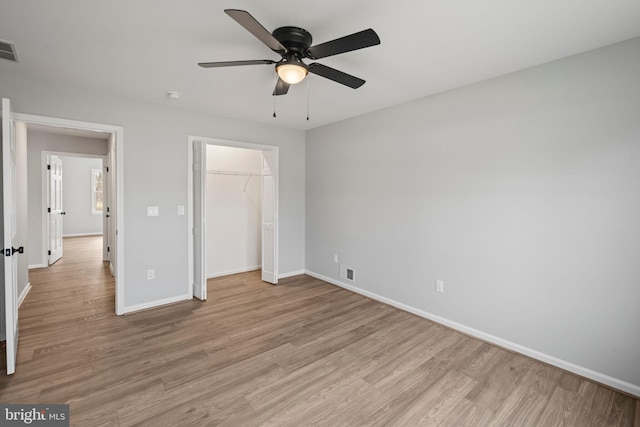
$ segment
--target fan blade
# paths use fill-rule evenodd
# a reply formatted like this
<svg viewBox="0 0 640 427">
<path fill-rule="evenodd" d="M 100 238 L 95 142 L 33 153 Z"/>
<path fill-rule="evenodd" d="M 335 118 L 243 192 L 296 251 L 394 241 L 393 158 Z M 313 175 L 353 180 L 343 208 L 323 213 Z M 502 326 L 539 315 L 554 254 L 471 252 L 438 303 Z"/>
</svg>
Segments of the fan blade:
<svg viewBox="0 0 640 427">
<path fill-rule="evenodd" d="M 270 64 L 275 64 L 277 61 L 269 60 L 246 60 L 242 61 L 234 61 L 214 62 L 210 62 L 198 63 L 199 67 L 208 68 L 224 67 L 235 66 L 253 65 Z"/>
<path fill-rule="evenodd" d="M 314 46 L 308 49 L 308 57 L 312 59 L 319 59 L 343 53 L 368 47 L 380 44 L 380 40 L 375 31 L 371 29 L 367 29 L 350 35 L 327 42 Z"/>
<path fill-rule="evenodd" d="M 273 96 L 285 95 L 288 92 L 290 85 L 284 81 L 280 78 L 278 78 L 273 94 Z"/>
<path fill-rule="evenodd" d="M 309 72 L 326 78 L 349 87 L 356 89 L 363 85 L 366 81 L 351 75 L 345 73 L 330 67 L 317 63 L 313 63 L 309 65 Z"/>
<path fill-rule="evenodd" d="M 233 19 L 266 45 L 272 50 L 279 53 L 283 53 L 288 50 L 267 30 L 251 15 L 247 11 L 234 9 L 226 9 L 225 12 Z"/>
</svg>

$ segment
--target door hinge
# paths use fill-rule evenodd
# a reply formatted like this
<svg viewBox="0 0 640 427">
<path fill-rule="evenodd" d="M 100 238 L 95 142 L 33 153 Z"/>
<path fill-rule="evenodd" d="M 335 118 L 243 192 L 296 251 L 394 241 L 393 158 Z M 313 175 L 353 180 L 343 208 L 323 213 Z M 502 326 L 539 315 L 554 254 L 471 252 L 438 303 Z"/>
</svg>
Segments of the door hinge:
<svg viewBox="0 0 640 427">
<path fill-rule="evenodd" d="M 49 250 L 48 253 L 49 256 L 51 256 L 51 250 Z"/>
<path fill-rule="evenodd" d="M 51 207 L 47 208 L 47 212 L 50 213 L 51 213 L 51 208 L 49 208 Z"/>
<path fill-rule="evenodd" d="M 109 245 L 107 248 L 107 252 L 110 252 L 110 248 Z"/>
<path fill-rule="evenodd" d="M 106 170 L 107 174 L 109 172 L 109 168 L 107 165 Z"/>
<path fill-rule="evenodd" d="M 47 170 L 51 170 L 51 165 L 48 164 L 47 166 Z"/>
</svg>

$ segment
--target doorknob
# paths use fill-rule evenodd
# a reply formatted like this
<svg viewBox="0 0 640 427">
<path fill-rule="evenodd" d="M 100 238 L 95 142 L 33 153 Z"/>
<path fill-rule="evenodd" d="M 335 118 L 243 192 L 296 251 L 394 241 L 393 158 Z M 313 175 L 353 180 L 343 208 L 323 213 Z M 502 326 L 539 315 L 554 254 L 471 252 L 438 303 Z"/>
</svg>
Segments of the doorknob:
<svg viewBox="0 0 640 427">
<path fill-rule="evenodd" d="M 5 249 L 4 252 L 7 257 L 11 256 L 17 252 L 21 254 L 24 253 L 24 247 L 20 246 L 22 247 L 16 248 L 11 247 L 10 249 Z M 1 251 L 0 254 L 2 253 Z"/>
</svg>

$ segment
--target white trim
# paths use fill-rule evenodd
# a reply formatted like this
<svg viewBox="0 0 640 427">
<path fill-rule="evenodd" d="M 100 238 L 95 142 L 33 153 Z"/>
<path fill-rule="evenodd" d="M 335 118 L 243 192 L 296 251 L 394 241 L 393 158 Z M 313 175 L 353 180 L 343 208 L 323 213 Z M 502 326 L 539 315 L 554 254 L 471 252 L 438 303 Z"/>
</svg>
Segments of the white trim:
<svg viewBox="0 0 640 427">
<path fill-rule="evenodd" d="M 115 311 L 117 315 L 124 314 L 125 307 L 124 302 L 124 291 L 125 287 L 124 278 L 124 238 L 125 234 L 124 229 L 124 151 L 123 147 L 124 141 L 124 128 L 120 126 L 109 125 L 90 122 L 73 120 L 19 113 L 14 113 L 15 120 L 36 124 L 105 132 L 115 134 L 116 150 L 115 168 L 116 172 L 116 260 L 117 269 L 115 279 Z"/>
<path fill-rule="evenodd" d="M 190 299 L 193 299 L 193 290 L 195 278 L 194 238 L 194 219 L 193 221 L 194 209 L 193 185 L 194 177 L 194 157 L 193 150 L 194 142 L 198 139 L 190 136 L 188 137 L 187 152 L 188 150 L 187 196 L 187 224 L 188 246 L 187 250 L 188 258 L 188 264 L 187 281 L 186 285 L 188 294 Z M 206 275 L 206 263 L 203 267 Z M 206 152 L 204 156 L 206 160 Z"/>
<path fill-rule="evenodd" d="M 96 236 L 102 236 L 105 234 L 102 232 L 93 232 L 91 233 L 77 233 L 67 234 L 63 234 L 63 238 L 68 237 L 77 237 Z"/>
<path fill-rule="evenodd" d="M 27 295 L 30 291 L 32 288 L 32 287 L 29 281 L 26 286 L 25 288 L 21 293 L 18 298 L 18 308 L 20 308 L 20 307 Z"/>
<path fill-rule="evenodd" d="M 504 339 L 467 326 L 416 308 L 339 281 L 308 270 L 304 272 L 310 276 L 378 301 L 449 327 L 455 330 L 501 347 L 530 357 L 576 374 L 635 396 L 640 398 L 640 386 L 636 385 L 578 365 Z"/>
<path fill-rule="evenodd" d="M 305 274 L 307 272 L 304 270 L 297 270 L 299 271 L 295 271 L 279 274 L 278 277 L 280 279 L 296 276 Z"/>
<path fill-rule="evenodd" d="M 27 266 L 29 270 L 34 269 L 45 268 L 49 266 L 45 264 L 31 264 Z"/>
<path fill-rule="evenodd" d="M 125 306 L 122 314 L 126 314 L 147 309 L 159 307 L 165 305 L 192 299 L 192 295 L 185 294 L 179 296 L 150 302 L 127 307 Z"/>
<path fill-rule="evenodd" d="M 259 270 L 261 269 L 261 265 L 257 265 L 259 266 L 255 266 L 238 269 L 215 273 L 206 276 L 207 279 L 215 278 L 230 275 L 242 273 Z"/>
</svg>

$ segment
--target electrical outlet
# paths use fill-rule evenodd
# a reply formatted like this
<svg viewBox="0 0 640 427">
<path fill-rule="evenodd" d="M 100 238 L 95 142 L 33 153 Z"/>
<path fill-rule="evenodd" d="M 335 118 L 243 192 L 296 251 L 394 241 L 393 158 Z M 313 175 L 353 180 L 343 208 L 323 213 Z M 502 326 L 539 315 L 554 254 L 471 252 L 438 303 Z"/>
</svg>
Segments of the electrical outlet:
<svg viewBox="0 0 640 427">
<path fill-rule="evenodd" d="M 147 272 L 147 280 L 151 280 L 155 279 L 155 270 L 153 269 L 148 269 Z"/>
<path fill-rule="evenodd" d="M 444 282 L 441 280 L 436 280 L 435 285 L 435 291 L 440 293 L 444 293 Z"/>
<path fill-rule="evenodd" d="M 183 205 L 179 205 L 178 208 L 178 215 L 184 215 L 185 213 L 185 206 Z"/>
</svg>

